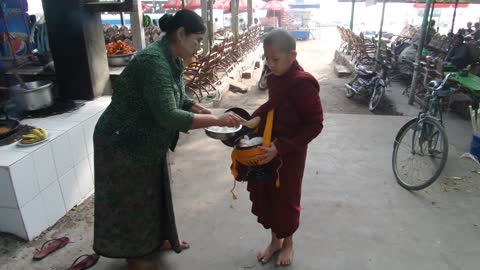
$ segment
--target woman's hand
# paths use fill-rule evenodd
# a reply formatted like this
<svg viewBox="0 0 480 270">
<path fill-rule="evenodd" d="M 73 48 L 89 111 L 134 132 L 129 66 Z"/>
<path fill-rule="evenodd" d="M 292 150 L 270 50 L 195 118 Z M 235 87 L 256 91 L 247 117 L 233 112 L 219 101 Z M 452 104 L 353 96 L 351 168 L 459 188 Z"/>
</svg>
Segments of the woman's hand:
<svg viewBox="0 0 480 270">
<path fill-rule="evenodd" d="M 212 114 L 212 113 L 209 109 L 205 108 L 202 108 L 199 112 L 199 114 Z"/>
<path fill-rule="evenodd" d="M 261 146 L 257 147 L 265 153 L 257 156 L 260 160 L 259 164 L 266 164 L 268 163 L 276 157 L 278 153 L 278 151 L 274 143 L 271 143 L 270 147 L 265 147 Z"/>
<path fill-rule="evenodd" d="M 217 118 L 216 125 L 219 126 L 233 127 L 237 127 L 241 125 L 242 119 L 237 115 L 231 112 L 228 112 Z"/>
<path fill-rule="evenodd" d="M 191 109 L 192 112 L 198 114 L 211 114 L 212 112 L 208 109 L 198 104 L 194 104 Z"/>
</svg>

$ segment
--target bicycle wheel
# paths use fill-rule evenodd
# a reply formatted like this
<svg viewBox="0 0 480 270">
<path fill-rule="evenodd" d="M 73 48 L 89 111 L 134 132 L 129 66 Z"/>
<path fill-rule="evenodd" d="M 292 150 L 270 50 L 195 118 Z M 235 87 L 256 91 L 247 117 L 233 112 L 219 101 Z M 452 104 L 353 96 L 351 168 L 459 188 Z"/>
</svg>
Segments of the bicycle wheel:
<svg viewBox="0 0 480 270">
<path fill-rule="evenodd" d="M 394 174 L 399 185 L 408 190 L 418 190 L 423 189 L 431 185 L 440 175 L 446 163 L 448 155 L 448 140 L 445 132 L 442 126 L 437 120 L 430 118 L 425 118 L 417 123 L 417 119 L 413 119 L 408 122 L 401 128 L 397 134 L 394 144 L 392 159 L 392 165 Z"/>
<path fill-rule="evenodd" d="M 371 97 L 370 98 L 369 105 L 369 109 L 371 112 L 375 111 L 375 110 L 381 102 L 384 96 L 385 92 L 385 88 L 383 85 L 379 84 L 377 84 Z"/>
</svg>

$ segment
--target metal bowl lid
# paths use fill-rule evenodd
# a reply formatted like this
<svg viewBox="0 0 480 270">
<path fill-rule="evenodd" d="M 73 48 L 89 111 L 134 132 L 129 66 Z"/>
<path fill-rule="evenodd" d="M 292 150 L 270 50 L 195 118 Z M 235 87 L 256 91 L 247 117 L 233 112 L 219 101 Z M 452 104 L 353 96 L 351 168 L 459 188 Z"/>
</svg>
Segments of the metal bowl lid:
<svg viewBox="0 0 480 270">
<path fill-rule="evenodd" d="M 240 126 L 236 128 L 233 131 L 233 128 L 229 128 L 227 129 L 231 129 L 231 130 L 223 132 L 218 130 L 213 129 L 211 129 L 215 127 L 215 126 L 204 128 L 209 132 L 219 134 L 230 134 L 240 131 L 242 129 L 242 125 L 240 125 Z M 220 128 L 222 128 L 221 126 Z"/>
<path fill-rule="evenodd" d="M 52 86 L 53 84 L 53 82 L 49 80 L 41 80 L 43 81 L 38 81 L 26 82 L 25 85 L 26 85 L 28 89 L 24 89 L 21 84 L 17 84 L 10 87 L 10 91 L 11 90 L 18 92 L 27 92 L 39 90 L 47 88 Z"/>
</svg>

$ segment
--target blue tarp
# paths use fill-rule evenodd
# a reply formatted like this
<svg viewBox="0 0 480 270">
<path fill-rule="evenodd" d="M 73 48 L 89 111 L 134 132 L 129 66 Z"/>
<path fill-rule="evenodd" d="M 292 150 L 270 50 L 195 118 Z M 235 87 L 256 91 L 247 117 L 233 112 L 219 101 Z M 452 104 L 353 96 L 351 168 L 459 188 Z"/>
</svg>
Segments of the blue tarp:
<svg viewBox="0 0 480 270">
<path fill-rule="evenodd" d="M 316 9 L 320 8 L 320 4 L 289 4 L 289 7 L 292 9 Z"/>
</svg>

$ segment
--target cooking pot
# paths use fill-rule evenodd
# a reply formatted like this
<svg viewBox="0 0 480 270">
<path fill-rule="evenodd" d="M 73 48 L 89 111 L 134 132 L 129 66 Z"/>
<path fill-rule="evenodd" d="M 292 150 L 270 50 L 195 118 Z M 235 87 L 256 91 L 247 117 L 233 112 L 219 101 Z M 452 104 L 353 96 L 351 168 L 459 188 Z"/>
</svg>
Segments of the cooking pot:
<svg viewBox="0 0 480 270">
<path fill-rule="evenodd" d="M 32 111 L 42 109 L 51 106 L 53 103 L 53 96 L 52 94 L 53 82 L 46 80 L 42 81 L 34 81 L 25 83 L 26 89 L 20 84 L 15 85 L 9 88 L 14 98 L 15 103 L 21 110 L 26 111 Z"/>
</svg>

